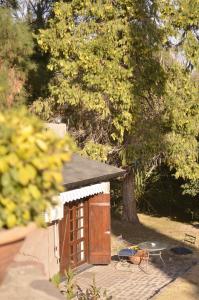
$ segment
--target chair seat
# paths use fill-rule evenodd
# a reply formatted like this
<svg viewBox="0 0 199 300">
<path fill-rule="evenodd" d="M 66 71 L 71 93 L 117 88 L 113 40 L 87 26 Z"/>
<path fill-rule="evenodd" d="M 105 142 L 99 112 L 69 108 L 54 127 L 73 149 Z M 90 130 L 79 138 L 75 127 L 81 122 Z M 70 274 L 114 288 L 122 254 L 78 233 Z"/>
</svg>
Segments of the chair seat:
<svg viewBox="0 0 199 300">
<path fill-rule="evenodd" d="M 137 251 L 132 249 L 127 248 L 123 248 L 125 249 L 121 249 L 118 253 L 118 256 L 121 257 L 128 257 L 136 254 Z"/>
</svg>

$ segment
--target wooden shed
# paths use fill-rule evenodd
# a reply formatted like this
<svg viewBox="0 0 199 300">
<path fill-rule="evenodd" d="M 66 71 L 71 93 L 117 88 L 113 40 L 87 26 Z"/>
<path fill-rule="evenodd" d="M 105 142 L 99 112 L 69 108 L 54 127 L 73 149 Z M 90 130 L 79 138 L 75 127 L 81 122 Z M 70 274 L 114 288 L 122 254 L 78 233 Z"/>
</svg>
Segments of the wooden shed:
<svg viewBox="0 0 199 300">
<path fill-rule="evenodd" d="M 78 155 L 73 155 L 71 162 L 67 163 L 63 170 L 63 184 L 66 191 L 62 193 L 58 196 L 58 205 L 49 212 L 45 214 L 45 218 L 48 225 L 47 229 L 38 229 L 27 241 L 21 251 L 21 257 L 27 258 L 34 257 L 36 261 L 43 264 L 45 272 L 48 277 L 52 277 L 55 273 L 59 272 L 63 273 L 68 267 L 77 268 L 85 263 L 94 264 L 109 264 L 111 259 L 111 244 L 110 233 L 111 229 L 110 218 L 110 180 L 124 174 L 123 170 L 100 162 L 84 158 Z"/>
</svg>

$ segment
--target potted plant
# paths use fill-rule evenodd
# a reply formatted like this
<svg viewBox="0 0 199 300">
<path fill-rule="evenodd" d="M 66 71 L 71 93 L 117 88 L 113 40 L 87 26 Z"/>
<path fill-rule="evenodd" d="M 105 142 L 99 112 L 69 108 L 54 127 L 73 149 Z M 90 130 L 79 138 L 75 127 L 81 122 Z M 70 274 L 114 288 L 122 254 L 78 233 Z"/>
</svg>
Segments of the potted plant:
<svg viewBox="0 0 199 300">
<path fill-rule="evenodd" d="M 26 236 L 33 227 L 33 222 L 42 225 L 43 221 L 42 213 L 47 210 L 50 206 L 55 204 L 53 196 L 62 191 L 62 167 L 65 162 L 69 160 L 73 149 L 73 144 L 71 140 L 67 135 L 64 139 L 60 139 L 51 131 L 46 129 L 42 122 L 34 116 L 29 114 L 24 108 L 19 110 L 13 110 L 5 111 L 4 114 L 0 113 L 0 281 L 2 281 L 7 267 L 20 247 Z"/>
</svg>

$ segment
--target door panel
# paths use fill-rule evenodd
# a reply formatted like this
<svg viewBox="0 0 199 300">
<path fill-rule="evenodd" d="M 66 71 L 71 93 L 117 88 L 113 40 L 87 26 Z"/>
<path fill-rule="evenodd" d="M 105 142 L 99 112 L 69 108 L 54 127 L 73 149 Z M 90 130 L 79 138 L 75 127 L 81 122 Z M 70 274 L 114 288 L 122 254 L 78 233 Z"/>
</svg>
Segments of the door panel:
<svg viewBox="0 0 199 300">
<path fill-rule="evenodd" d="M 70 231 L 69 220 L 69 207 L 66 205 L 64 205 L 64 215 L 63 219 L 59 221 L 59 240 L 60 258 L 60 270 L 61 274 L 64 274 L 64 271 L 68 268 L 70 264 L 69 249 L 69 242 L 68 244 Z"/>
<path fill-rule="evenodd" d="M 111 260 L 111 251 L 110 228 L 110 194 L 99 194 L 89 199 L 89 262 L 92 264 L 109 264 Z"/>
<path fill-rule="evenodd" d="M 60 266 L 61 272 L 63 273 L 65 269 L 70 268 L 68 267 L 74 268 L 82 264 L 87 261 L 88 253 L 88 205 L 86 200 L 84 201 L 75 201 L 69 204 L 66 204 L 64 208 L 64 218 L 60 222 L 60 259 L 61 257 Z"/>
</svg>

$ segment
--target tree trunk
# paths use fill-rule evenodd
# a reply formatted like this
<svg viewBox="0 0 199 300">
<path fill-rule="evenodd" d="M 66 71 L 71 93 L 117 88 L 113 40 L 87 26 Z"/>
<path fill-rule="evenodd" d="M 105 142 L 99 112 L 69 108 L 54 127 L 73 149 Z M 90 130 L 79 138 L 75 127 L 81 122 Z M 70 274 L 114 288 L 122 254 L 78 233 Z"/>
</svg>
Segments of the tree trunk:
<svg viewBox="0 0 199 300">
<path fill-rule="evenodd" d="M 132 168 L 126 175 L 123 182 L 123 214 L 122 216 L 123 220 L 124 220 L 135 224 L 140 222 L 139 221 L 137 214 L 136 207 L 135 188 L 135 174 Z"/>
</svg>

